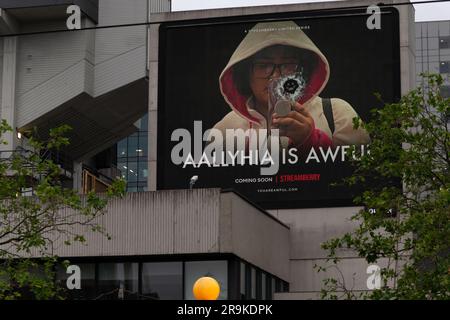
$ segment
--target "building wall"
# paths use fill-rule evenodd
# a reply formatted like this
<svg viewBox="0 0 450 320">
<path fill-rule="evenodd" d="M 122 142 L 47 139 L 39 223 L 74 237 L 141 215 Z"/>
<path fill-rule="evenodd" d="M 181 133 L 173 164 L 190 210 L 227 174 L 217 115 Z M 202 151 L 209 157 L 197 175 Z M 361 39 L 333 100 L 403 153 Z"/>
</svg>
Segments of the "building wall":
<svg viewBox="0 0 450 320">
<path fill-rule="evenodd" d="M 18 61 L 16 93 L 17 99 L 16 107 L 17 121 L 16 127 L 22 127 L 85 91 L 93 95 L 92 81 L 94 73 L 94 62 L 93 58 L 94 44 L 90 40 L 93 31 L 82 31 L 67 33 L 53 33 L 23 36 L 18 36 L 18 50 L 17 57 Z M 29 31 L 34 31 L 41 28 L 46 30 L 59 29 L 63 22 L 43 23 L 25 25 L 24 30 Z"/>
<path fill-rule="evenodd" d="M 138 26 L 58 33 L 51 33 L 18 37 L 17 61 L 16 116 L 15 127 L 24 127 L 39 117 L 44 115 L 71 99 L 84 92 L 93 97 L 97 97 L 140 79 L 145 78 L 147 73 L 146 63 L 147 47 L 147 26 Z M 99 17 L 98 26 L 144 23 L 148 20 L 149 0 L 131 0 L 127 1 L 111 0 L 99 0 Z M 34 32 L 46 30 L 60 30 L 65 27 L 65 20 L 27 22 L 20 25 L 20 32 Z M 86 27 L 95 27 L 94 22 L 85 17 L 81 26 Z M 167 1 L 159 1 L 161 7 L 171 2 Z"/>
<path fill-rule="evenodd" d="M 95 62 L 96 66 L 95 79 L 95 96 L 99 96 L 107 92 L 115 89 L 146 76 L 146 54 L 147 50 L 146 31 L 146 25 L 129 27 L 109 28 L 96 30 L 95 39 Z M 105 26 L 146 23 L 147 19 L 147 0 L 130 0 L 126 1 L 114 0 L 101 0 L 99 3 L 99 26 Z"/>
<path fill-rule="evenodd" d="M 87 243 L 73 243 L 69 246 L 65 245 L 66 238 L 59 236 L 54 238 L 53 245 L 49 250 L 57 256 L 70 258 L 85 257 L 116 257 L 139 256 L 205 254 L 232 254 L 253 265 L 285 281 L 289 280 L 289 228 L 258 208 L 231 192 L 223 193 L 218 189 L 195 189 L 187 190 L 129 193 L 123 198 L 114 199 L 107 204 L 107 214 L 100 216 L 96 222 L 105 228 L 111 239 L 100 233 L 94 232 L 87 226 L 76 225 L 70 229 L 73 233 L 85 235 Z M 74 212 L 68 208 L 58 213 L 71 219 Z"/>
<path fill-rule="evenodd" d="M 450 74 L 447 69 L 450 64 L 450 46 L 445 45 L 450 42 L 450 21 L 438 21 L 434 22 L 426 22 L 416 23 L 416 73 L 417 79 L 416 86 L 422 86 L 420 73 L 424 72 L 437 73 L 441 73 L 444 79 L 444 85 L 446 88 L 446 92 L 450 92 Z"/>
</svg>

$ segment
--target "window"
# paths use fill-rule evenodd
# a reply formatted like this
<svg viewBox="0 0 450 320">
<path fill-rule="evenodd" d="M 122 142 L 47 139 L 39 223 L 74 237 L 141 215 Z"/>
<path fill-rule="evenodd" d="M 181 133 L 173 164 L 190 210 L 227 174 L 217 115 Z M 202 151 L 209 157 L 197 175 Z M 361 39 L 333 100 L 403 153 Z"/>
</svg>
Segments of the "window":
<svg viewBox="0 0 450 320">
<path fill-rule="evenodd" d="M 136 182 L 138 178 L 138 163 L 136 162 L 128 162 L 128 177 L 127 182 Z"/>
<path fill-rule="evenodd" d="M 256 270 L 253 268 L 251 268 L 251 299 L 256 299 L 256 291 L 257 293 L 256 286 L 257 286 L 256 281 Z"/>
<path fill-rule="evenodd" d="M 126 139 L 119 142 L 117 147 L 118 155 L 119 159 L 121 157 L 126 157 L 127 155 L 127 141 Z"/>
<path fill-rule="evenodd" d="M 240 265 L 240 295 L 242 300 L 244 300 L 246 295 L 246 268 L 245 264 L 241 262 Z"/>
<path fill-rule="evenodd" d="M 428 50 L 437 50 L 439 47 L 439 42 L 438 38 L 434 37 L 429 37 L 428 40 Z"/>
<path fill-rule="evenodd" d="M 268 301 L 269 300 L 273 300 L 273 290 L 274 292 L 273 285 L 273 278 L 269 275 L 267 275 L 266 280 L 266 287 L 267 285 L 266 292 Z"/>
<path fill-rule="evenodd" d="M 81 290 L 69 290 L 65 291 L 65 298 L 72 300 L 92 300 L 96 298 L 96 292 L 95 269 L 95 264 L 88 264 L 84 263 L 82 264 L 75 264 L 80 268 L 81 276 Z M 56 274 L 56 279 L 60 286 L 65 289 L 67 288 L 67 280 L 70 275 L 66 273 L 66 268 L 62 266 L 58 266 Z"/>
<path fill-rule="evenodd" d="M 262 300 L 262 272 L 258 270 L 256 272 L 256 299 L 258 300 Z"/>
<path fill-rule="evenodd" d="M 439 48 L 442 49 L 449 49 L 450 47 L 450 36 L 445 36 L 447 37 L 440 37 L 439 40 Z"/>
<path fill-rule="evenodd" d="M 142 295 L 149 298 L 147 299 L 164 300 L 182 300 L 182 283 L 183 279 L 182 274 L 182 262 L 161 262 L 159 263 L 142 263 Z"/>
<path fill-rule="evenodd" d="M 445 86 L 441 86 L 440 91 L 440 95 L 441 93 L 442 97 L 446 98 L 450 98 L 450 86 L 448 85 L 443 85 Z"/>
<path fill-rule="evenodd" d="M 288 292 L 289 290 L 289 284 L 287 282 L 283 281 L 282 282 L 282 292 Z"/>
<path fill-rule="evenodd" d="M 118 167 L 122 172 L 122 176 L 127 182 L 127 192 L 138 192 L 147 190 L 148 168 L 148 115 L 145 116 L 135 123 L 139 129 L 139 130 L 125 139 L 119 142 L 117 146 L 117 151 Z"/>
<path fill-rule="evenodd" d="M 277 279 L 273 278 L 271 280 L 271 290 L 272 300 L 274 296 L 274 294 L 276 291 L 276 280 Z"/>
<path fill-rule="evenodd" d="M 450 73 L 450 61 L 442 61 L 444 62 L 440 62 L 439 68 L 439 72 L 442 73 Z"/>
<path fill-rule="evenodd" d="M 276 279 L 276 283 L 275 292 L 282 292 L 282 281 L 280 279 Z"/>
<path fill-rule="evenodd" d="M 262 273 L 261 278 L 261 298 L 262 300 L 266 300 L 267 299 L 266 290 L 266 274 L 264 273 Z"/>
<path fill-rule="evenodd" d="M 98 266 L 99 270 L 98 285 L 98 299 L 105 300 L 135 300 L 139 298 L 138 289 L 138 263 L 100 263 Z"/>
<path fill-rule="evenodd" d="M 193 262 L 185 262 L 185 300 L 194 300 L 192 289 L 195 283 L 199 278 L 203 277 L 208 276 L 213 278 L 219 282 L 220 290 L 219 300 L 226 300 L 228 296 L 228 277 L 227 275 L 228 265 L 227 261 L 197 261 Z"/>
</svg>

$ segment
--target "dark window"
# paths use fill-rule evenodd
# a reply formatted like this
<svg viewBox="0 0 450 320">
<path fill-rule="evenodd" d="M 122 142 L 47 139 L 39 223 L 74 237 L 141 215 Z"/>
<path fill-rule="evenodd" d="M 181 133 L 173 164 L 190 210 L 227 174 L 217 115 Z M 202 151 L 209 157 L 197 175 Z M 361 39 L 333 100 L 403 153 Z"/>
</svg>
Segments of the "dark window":
<svg viewBox="0 0 450 320">
<path fill-rule="evenodd" d="M 261 273 L 258 269 L 256 272 L 256 299 L 258 300 L 262 300 L 262 288 Z"/>
<path fill-rule="evenodd" d="M 240 264 L 240 295 L 242 300 L 245 300 L 246 294 L 246 266 L 242 261 Z"/>
<path fill-rule="evenodd" d="M 257 298 L 257 282 L 256 271 L 252 266 L 251 271 L 251 294 L 250 298 L 253 300 Z"/>
<path fill-rule="evenodd" d="M 263 300 L 267 300 L 266 285 L 266 275 L 267 274 L 263 273 L 261 275 L 261 299 Z"/>
<path fill-rule="evenodd" d="M 185 262 L 185 300 L 194 300 L 193 291 L 193 287 L 195 283 L 199 278 L 204 277 L 211 277 L 218 281 L 220 287 L 220 291 L 219 300 L 226 300 L 228 296 L 228 261 L 196 261 L 192 262 Z"/>
<path fill-rule="evenodd" d="M 276 291 L 276 280 L 277 279 L 273 278 L 271 280 L 271 290 L 272 300 L 274 296 L 274 294 Z"/>
<path fill-rule="evenodd" d="M 160 300 L 181 300 L 183 297 L 182 287 L 183 289 L 182 262 L 163 262 L 159 263 L 142 263 L 142 295 L 146 298 Z"/>
<path fill-rule="evenodd" d="M 273 300 L 273 290 L 272 285 L 273 281 L 272 280 L 273 278 L 269 275 L 267 275 L 266 280 L 266 295 L 268 300 Z"/>
<path fill-rule="evenodd" d="M 100 263 L 98 266 L 99 270 L 98 281 L 98 293 L 97 299 L 102 300 L 136 300 L 139 298 L 138 289 L 138 263 Z"/>
<path fill-rule="evenodd" d="M 71 290 L 67 289 L 67 278 L 72 275 L 67 273 L 67 269 L 60 265 L 57 269 L 56 277 L 58 284 L 59 282 L 60 287 L 64 289 L 64 298 L 72 300 L 91 300 L 96 298 L 96 291 L 95 264 L 75 264 L 80 268 L 81 282 L 80 280 L 81 289 L 75 289 Z"/>
<path fill-rule="evenodd" d="M 288 292 L 289 290 L 289 284 L 287 282 L 283 281 L 282 282 L 282 292 Z"/>
<path fill-rule="evenodd" d="M 276 283 L 275 292 L 282 292 L 282 281 L 280 279 L 276 279 Z"/>
<path fill-rule="evenodd" d="M 450 36 L 446 36 L 444 37 L 440 37 L 439 40 L 439 48 L 442 49 L 449 49 L 450 47 Z"/>
<path fill-rule="evenodd" d="M 127 182 L 127 192 L 139 192 L 147 190 L 148 166 L 148 115 L 146 115 L 137 122 L 138 131 L 134 133 L 127 138 L 121 141 L 117 145 L 118 168 L 122 171 L 122 176 Z"/>
<path fill-rule="evenodd" d="M 250 300 L 251 298 L 251 288 L 252 284 L 251 275 L 251 267 L 247 264 L 245 268 L 246 280 L 246 291 L 245 300 Z"/>
<path fill-rule="evenodd" d="M 127 139 L 124 139 L 118 143 L 117 152 L 118 150 L 118 158 L 127 157 Z"/>
<path fill-rule="evenodd" d="M 445 98 L 450 98 L 450 86 L 448 85 L 443 85 L 445 86 L 441 86 L 440 91 L 441 96 Z"/>
<path fill-rule="evenodd" d="M 440 62 L 439 68 L 439 72 L 442 73 L 450 73 L 450 62 L 448 61 L 442 61 L 444 62 Z"/>
</svg>

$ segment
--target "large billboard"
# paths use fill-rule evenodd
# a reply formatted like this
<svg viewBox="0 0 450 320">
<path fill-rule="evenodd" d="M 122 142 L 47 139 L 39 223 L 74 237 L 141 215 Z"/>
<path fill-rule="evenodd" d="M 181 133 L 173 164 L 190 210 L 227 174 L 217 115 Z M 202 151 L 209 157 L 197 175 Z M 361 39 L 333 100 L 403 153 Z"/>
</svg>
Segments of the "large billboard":
<svg viewBox="0 0 450 320">
<path fill-rule="evenodd" d="M 160 26 L 158 116 L 158 162 L 157 183 L 158 189 L 188 189 L 191 177 L 198 176 L 195 188 L 218 187 L 235 190 L 265 208 L 291 208 L 351 205 L 353 196 L 360 190 L 332 185 L 353 173 L 347 153 L 349 146 L 357 146 L 358 152 L 366 152 L 370 147 L 370 138 L 363 128 L 354 129 L 354 119 L 365 122 L 371 118 L 370 110 L 382 106 L 375 94 L 380 94 L 384 102 L 396 101 L 400 96 L 399 27 L 398 11 L 386 7 L 377 18 L 379 23 L 371 26 L 368 21 L 372 16 L 364 10 L 349 10 L 287 13 L 270 15 L 165 23 Z"/>
</svg>

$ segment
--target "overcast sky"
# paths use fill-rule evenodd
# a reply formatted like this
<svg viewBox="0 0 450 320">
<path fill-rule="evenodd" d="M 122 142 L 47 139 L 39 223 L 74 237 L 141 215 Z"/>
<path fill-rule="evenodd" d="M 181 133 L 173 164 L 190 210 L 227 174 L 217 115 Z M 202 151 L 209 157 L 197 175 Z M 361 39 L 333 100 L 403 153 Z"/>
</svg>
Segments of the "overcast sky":
<svg viewBox="0 0 450 320">
<path fill-rule="evenodd" d="M 254 6 L 262 5 L 285 4 L 315 2 L 326 2 L 323 0 L 172 0 L 172 10 L 176 11 L 192 10 L 203 9 L 224 8 L 231 7 Z M 425 4 L 416 4 L 415 7 L 416 21 L 427 21 L 446 20 L 450 20 L 450 1 L 449 2 Z M 373 3 L 383 2 L 374 0 Z M 412 2 L 417 2 L 417 0 L 413 0 Z"/>
</svg>

